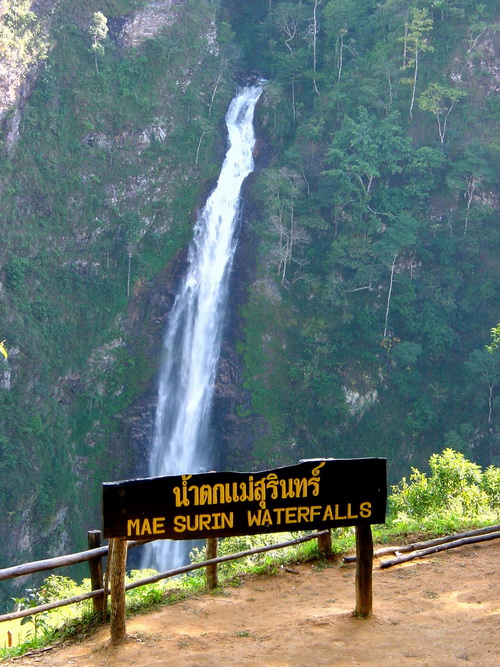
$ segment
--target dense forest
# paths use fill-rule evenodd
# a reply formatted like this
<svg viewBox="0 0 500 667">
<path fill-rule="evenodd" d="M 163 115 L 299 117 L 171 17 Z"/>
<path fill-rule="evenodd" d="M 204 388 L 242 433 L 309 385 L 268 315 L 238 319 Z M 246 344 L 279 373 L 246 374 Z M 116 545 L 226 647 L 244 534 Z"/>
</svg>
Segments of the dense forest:
<svg viewBox="0 0 500 667">
<path fill-rule="evenodd" d="M 225 148 L 223 118 L 238 81 L 256 74 L 268 80 L 257 110 L 256 171 L 247 182 L 240 240 L 234 269 L 231 314 L 220 365 L 213 431 L 219 446 L 219 468 L 246 470 L 293 463 L 306 456 L 387 456 L 391 482 L 447 446 L 482 464 L 500 464 L 500 442 L 496 426 L 499 408 L 500 350 L 485 350 L 500 315 L 500 146 L 498 137 L 500 74 L 500 13 L 496 0 L 253 0 L 14 0 L 0 3 L 0 107 L 2 127 L 0 154 L 0 334 L 9 357 L 0 356 L 0 526 L 5 536 L 0 559 L 3 566 L 84 546 L 85 530 L 99 527 L 100 482 L 142 474 L 153 414 L 161 340 L 196 215 L 216 179 Z"/>
<path fill-rule="evenodd" d="M 284 442 L 292 456 L 370 454 L 388 456 L 399 469 L 447 443 L 483 461 L 498 456 L 494 419 L 498 359 L 483 349 L 498 312 L 498 124 L 498 64 L 492 60 L 495 41 L 494 5 L 460 2 L 389 2 L 384 4 L 346 1 L 299 3 L 261 3 L 262 14 L 242 17 L 234 25 L 242 45 L 256 39 L 250 27 L 261 26 L 262 44 L 251 64 L 268 72 L 266 133 L 275 153 L 269 166 L 261 171 L 251 190 L 260 209 L 253 224 L 258 238 L 258 275 L 243 310 L 246 326 L 241 347 L 254 411 L 265 416 L 268 431 L 255 443 L 257 459 L 281 461 Z"/>
</svg>

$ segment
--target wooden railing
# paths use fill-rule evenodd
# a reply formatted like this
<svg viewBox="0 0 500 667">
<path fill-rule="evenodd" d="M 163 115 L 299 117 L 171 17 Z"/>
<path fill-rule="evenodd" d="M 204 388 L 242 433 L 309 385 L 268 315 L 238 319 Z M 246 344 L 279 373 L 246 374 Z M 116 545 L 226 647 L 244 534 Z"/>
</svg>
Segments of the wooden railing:
<svg viewBox="0 0 500 667">
<path fill-rule="evenodd" d="M 110 593 L 109 582 L 109 567 L 103 578 L 102 559 L 109 555 L 109 546 L 100 546 L 101 531 L 89 531 L 88 536 L 89 546 L 94 546 L 88 550 L 49 559 L 22 564 L 0 570 L 0 581 L 85 562 L 89 562 L 92 591 L 83 594 L 2 615 L 0 615 L 0 622 L 17 619 L 92 599 L 95 612 L 105 614 L 107 607 L 107 598 Z M 207 588 L 214 588 L 217 584 L 217 564 L 239 559 L 252 555 L 296 545 L 317 538 L 320 553 L 326 554 L 331 552 L 331 535 L 329 529 L 309 534 L 296 539 L 218 557 L 213 557 L 198 563 L 193 563 L 127 584 L 124 590 L 129 590 L 193 571 L 202 568 L 207 568 Z M 207 541 L 207 555 L 212 555 L 217 552 L 213 539 Z M 143 545 L 145 541 L 127 542 L 128 549 Z"/>
<path fill-rule="evenodd" d="M 217 585 L 217 564 L 295 545 L 317 538 L 319 551 L 324 555 L 331 553 L 331 531 L 326 529 L 296 539 L 217 557 L 217 538 L 207 539 L 207 560 L 197 563 L 193 563 L 124 585 L 124 567 L 128 549 L 143 545 L 146 541 L 131 541 L 112 539 L 109 546 L 101 546 L 101 531 L 92 531 L 88 533 L 89 549 L 81 552 L 24 564 L 0 570 L 0 581 L 89 561 L 92 590 L 80 595 L 17 611 L 0 616 L 0 622 L 9 621 L 92 599 L 95 611 L 106 617 L 108 595 L 112 594 L 111 617 L 111 639 L 114 644 L 125 636 L 125 591 L 183 574 L 206 567 L 206 583 L 209 590 Z M 449 548 L 453 548 L 470 543 L 500 538 L 500 523 L 488 527 L 424 542 L 404 546 L 383 548 L 373 552 L 371 526 L 356 526 L 356 556 L 345 556 L 344 562 L 356 563 L 356 615 L 365 617 L 371 614 L 372 602 L 372 571 L 374 555 L 378 557 L 396 551 L 413 552 L 379 564 L 383 568 Z M 103 578 L 102 561 L 106 556 L 109 564 Z M 116 562 L 123 558 L 123 567 L 118 567 Z M 113 581 L 114 574 L 119 574 L 119 582 Z M 117 557 L 117 551 L 123 552 Z"/>
</svg>

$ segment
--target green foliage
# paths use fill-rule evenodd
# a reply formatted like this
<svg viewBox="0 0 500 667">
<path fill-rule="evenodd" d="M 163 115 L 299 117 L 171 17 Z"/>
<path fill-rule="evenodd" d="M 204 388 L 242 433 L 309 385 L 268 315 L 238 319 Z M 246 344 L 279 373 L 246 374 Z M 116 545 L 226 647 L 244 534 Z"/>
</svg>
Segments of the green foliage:
<svg viewBox="0 0 500 667">
<path fill-rule="evenodd" d="M 94 12 L 89 30 L 90 35 L 92 39 L 91 51 L 93 52 L 95 61 L 96 72 L 98 72 L 98 56 L 103 57 L 105 52 L 104 47 L 104 42 L 108 34 L 108 30 L 107 19 L 102 12 Z"/>
<path fill-rule="evenodd" d="M 490 344 L 486 346 L 486 349 L 492 354 L 500 348 L 500 324 L 499 324 L 491 329 L 491 336 L 492 340 Z"/>
<path fill-rule="evenodd" d="M 408 482 L 405 477 L 398 485 L 394 486 L 389 499 L 390 517 L 393 522 L 411 520 L 425 522 L 433 518 L 442 520 L 449 519 L 467 521 L 476 520 L 488 514 L 493 515 L 498 509 L 498 490 L 495 485 L 498 481 L 499 469 L 491 467 L 483 472 L 480 466 L 466 459 L 463 454 L 446 448 L 441 454 L 434 454 L 429 458 L 430 477 L 414 467 Z"/>
<path fill-rule="evenodd" d="M 29 262 L 27 258 L 21 257 L 14 257 L 5 265 L 4 269 L 6 278 L 6 286 L 13 290 L 19 290 L 23 285 L 26 273 L 29 266 Z"/>
<path fill-rule="evenodd" d="M 31 616 L 26 616 L 22 618 L 21 625 L 28 623 L 33 624 L 28 632 L 27 636 L 30 640 L 32 637 L 35 641 L 39 638 L 43 640 L 48 640 L 51 636 L 50 628 L 47 619 L 47 613 L 38 613 Z M 26 589 L 26 597 L 18 598 L 13 598 L 17 609 L 22 610 L 37 607 L 45 602 L 43 595 L 37 589 Z"/>
<path fill-rule="evenodd" d="M 491 507 L 496 510 L 500 510 L 500 468 L 494 466 L 490 466 L 483 471 L 481 482 L 481 487 L 487 495 Z"/>
<path fill-rule="evenodd" d="M 242 313 L 246 329 L 240 348 L 246 364 L 245 379 L 255 413 L 264 418 L 269 432 L 260 424 L 253 460 L 285 461 L 298 452 L 352 455 L 383 453 L 395 462 L 390 474 L 397 475 L 406 459 L 423 465 L 436 444 L 448 437 L 486 466 L 497 455 L 498 439 L 494 432 L 498 389 L 494 367 L 481 365 L 474 351 L 481 348 L 500 304 L 492 284 L 500 278 L 496 256 L 499 245 L 496 203 L 499 167 L 494 120 L 495 92 L 483 69 L 497 66 L 487 53 L 498 26 L 494 3 L 404 3 L 397 0 L 382 3 L 334 0 L 316 5 L 321 26 L 314 72 L 311 41 L 299 42 L 313 21 L 313 2 L 261 3 L 239 13 L 234 2 L 225 3 L 241 38 L 243 14 L 252 13 L 263 28 L 253 34 L 261 47 L 247 57 L 270 78 L 260 111 L 261 130 L 271 143 L 270 163 L 258 176 L 251 195 L 257 210 L 253 227 L 258 239 L 258 281 L 250 289 L 249 303 Z M 292 262 L 285 266 L 292 220 L 308 237 L 295 245 Z M 288 172 L 301 187 L 298 195 L 276 184 Z M 256 336 L 259 309 L 273 323 Z M 316 337 L 309 335 L 312 322 L 320 323 Z M 313 75 L 318 83 L 319 96 L 310 90 Z M 273 289 L 262 289 L 276 272 Z M 358 395 L 361 411 L 348 402 Z"/>
<path fill-rule="evenodd" d="M 126 606 L 127 612 L 132 613 L 145 610 L 161 603 L 165 601 L 167 588 L 167 584 L 165 580 L 145 586 L 141 586 L 128 591 L 126 595 Z M 156 571 L 150 570 L 133 570 L 126 576 L 126 584 L 132 583 L 156 574 Z"/>
<path fill-rule="evenodd" d="M 260 574 L 275 568 L 284 563 L 305 560 L 312 557 L 317 556 L 317 543 L 313 540 L 302 544 L 289 546 L 278 550 L 254 554 L 236 560 L 220 563 L 217 570 L 221 585 L 249 573 Z M 286 532 L 280 533 L 225 538 L 218 541 L 218 556 L 220 557 L 269 545 L 293 540 L 304 533 L 294 533 Z M 191 562 L 201 562 L 206 560 L 206 547 L 192 549 L 190 556 Z M 194 576 L 204 581 L 204 570 L 196 570 Z"/>
<path fill-rule="evenodd" d="M 420 108 L 433 114 L 437 119 L 440 142 L 443 143 L 445 138 L 448 118 L 455 104 L 461 99 L 467 96 L 467 91 L 435 83 L 431 83 L 427 89 L 421 95 L 418 102 Z"/>
<path fill-rule="evenodd" d="M 21 76 L 32 66 L 47 56 L 49 45 L 43 30 L 42 23 L 35 13 L 31 9 L 32 4 L 30 0 L 10 0 L 9 5 L 2 13 L 0 25 L 0 57 L 5 61 L 10 62 L 11 67 L 21 71 Z"/>
</svg>

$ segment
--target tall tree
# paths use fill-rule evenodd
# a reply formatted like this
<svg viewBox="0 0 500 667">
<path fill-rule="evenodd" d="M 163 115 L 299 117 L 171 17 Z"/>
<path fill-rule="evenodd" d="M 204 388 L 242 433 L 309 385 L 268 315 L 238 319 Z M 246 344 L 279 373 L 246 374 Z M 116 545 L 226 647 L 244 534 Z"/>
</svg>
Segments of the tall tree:
<svg viewBox="0 0 500 667">
<path fill-rule="evenodd" d="M 322 3 L 322 0 L 313 0 L 312 15 L 308 20 L 308 26 L 306 32 L 306 38 L 312 47 L 313 53 L 313 83 L 314 91 L 319 95 L 319 91 L 317 87 L 316 77 L 317 67 L 317 47 L 320 27 L 318 6 Z"/>
<path fill-rule="evenodd" d="M 487 422 L 491 425 L 493 412 L 493 404 L 495 396 L 495 390 L 500 380 L 500 354 L 496 351 L 491 352 L 484 350 L 473 350 L 466 365 L 468 371 L 479 378 L 482 383 L 486 384 L 487 388 L 488 408 L 488 415 Z"/>
<path fill-rule="evenodd" d="M 346 51 L 352 56 L 356 55 L 352 33 L 354 27 L 359 17 L 359 9 L 355 0 L 330 0 L 326 6 L 324 12 L 325 31 L 329 39 L 335 46 L 335 53 L 337 73 L 337 81 L 340 81 L 342 75 L 344 63 L 344 55 Z"/>
<path fill-rule="evenodd" d="M 464 218 L 463 234 L 467 236 L 470 219 L 473 209 L 488 190 L 493 187 L 498 177 L 498 173 L 491 159 L 491 155 L 479 144 L 475 142 L 465 148 L 463 155 L 452 163 L 446 182 L 452 194 L 465 200 L 466 208 Z"/>
<path fill-rule="evenodd" d="M 267 169 L 264 173 L 265 184 L 264 188 L 266 199 L 266 206 L 273 231 L 274 254 L 277 260 L 277 272 L 281 279 L 281 284 L 287 288 L 290 284 L 289 273 L 290 263 L 300 264 L 295 254 L 296 246 L 308 242 L 308 236 L 302 226 L 297 222 L 296 209 L 297 202 L 305 185 L 302 176 L 296 172 L 286 167 L 278 169 Z"/>
<path fill-rule="evenodd" d="M 94 59 L 96 71 L 98 73 L 98 55 L 100 56 L 104 55 L 104 42 L 108 33 L 107 19 L 102 12 L 94 12 L 89 29 L 92 40 L 92 44 L 91 49 L 94 55 Z"/>
<path fill-rule="evenodd" d="M 426 8 L 420 9 L 414 7 L 411 11 L 411 21 L 405 24 L 405 36 L 398 39 L 404 43 L 403 64 L 401 68 L 403 71 L 412 70 L 412 77 L 401 78 L 401 83 L 412 85 L 411 99 L 409 111 L 410 119 L 413 120 L 413 110 L 415 101 L 417 81 L 419 72 L 420 58 L 421 54 L 435 49 L 429 44 L 427 35 L 433 28 L 433 20 Z"/>
<path fill-rule="evenodd" d="M 425 91 L 421 95 L 418 102 L 420 108 L 433 114 L 437 120 L 440 143 L 444 143 L 447 127 L 448 118 L 456 103 L 461 99 L 467 96 L 467 91 L 436 83 L 431 83 Z"/>
</svg>

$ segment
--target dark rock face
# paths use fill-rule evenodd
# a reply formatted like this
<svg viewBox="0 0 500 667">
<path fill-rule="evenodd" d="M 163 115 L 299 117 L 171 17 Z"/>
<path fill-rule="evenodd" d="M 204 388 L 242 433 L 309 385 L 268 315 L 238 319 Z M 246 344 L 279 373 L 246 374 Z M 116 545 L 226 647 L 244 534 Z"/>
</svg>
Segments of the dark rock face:
<svg viewBox="0 0 500 667">
<path fill-rule="evenodd" d="M 186 250 L 180 253 L 175 262 L 148 284 L 136 286 L 135 294 L 130 304 L 124 325 L 130 335 L 131 346 L 140 345 L 149 359 L 153 360 L 158 369 L 160 363 L 164 334 L 169 314 L 175 302 L 176 289 L 185 271 L 187 256 Z M 157 398 L 157 374 L 155 374 L 150 386 L 144 394 L 116 417 L 122 423 L 119 438 L 122 442 L 126 442 L 129 456 L 130 467 L 127 477 L 138 477 L 147 476 L 150 446 L 153 436 Z"/>
<path fill-rule="evenodd" d="M 130 456 L 132 465 L 126 476 L 131 478 L 140 477 L 147 477 L 149 474 L 149 452 L 150 446 L 153 436 L 157 397 L 156 387 L 152 387 L 150 391 L 135 402 L 128 408 L 124 415 L 118 416 L 122 421 L 123 429 L 126 433 Z"/>
<path fill-rule="evenodd" d="M 244 87 L 257 86 L 265 84 L 268 80 L 260 73 L 253 70 L 249 72 L 240 71 L 235 72 L 234 77 L 236 82 L 240 85 Z"/>
<path fill-rule="evenodd" d="M 240 358 L 227 342 L 222 347 L 218 366 L 213 407 L 212 427 L 216 440 L 216 468 L 220 470 L 237 467 L 244 469 L 246 461 L 250 458 L 252 441 L 251 434 L 245 427 L 238 415 L 238 411 L 243 409 L 244 404 L 247 411 L 250 406 L 249 397 L 242 387 L 241 379 L 242 363 Z"/>
<path fill-rule="evenodd" d="M 248 300 L 248 287 L 252 282 L 255 274 L 256 240 L 251 229 L 252 203 L 245 198 L 245 193 L 254 177 L 255 171 L 246 182 L 243 194 L 244 205 L 238 243 L 235 254 L 231 279 L 226 328 L 217 371 L 212 420 L 212 428 L 216 441 L 217 469 L 245 471 L 253 468 L 253 446 L 256 436 L 267 428 L 262 418 L 253 413 L 250 393 L 244 386 L 244 361 L 236 351 L 236 344 L 244 336 L 244 324 L 241 319 L 240 312 L 241 306 Z"/>
</svg>

